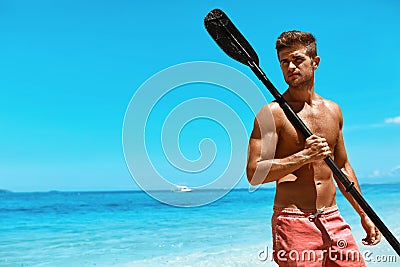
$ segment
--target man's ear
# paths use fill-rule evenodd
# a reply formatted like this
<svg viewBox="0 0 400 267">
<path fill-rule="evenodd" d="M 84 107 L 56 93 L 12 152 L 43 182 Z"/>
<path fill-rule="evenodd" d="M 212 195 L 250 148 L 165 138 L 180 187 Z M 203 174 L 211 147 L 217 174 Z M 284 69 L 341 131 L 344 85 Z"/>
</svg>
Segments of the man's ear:
<svg viewBox="0 0 400 267">
<path fill-rule="evenodd" d="M 320 58 L 321 57 L 318 56 L 314 57 L 313 62 L 313 66 L 315 71 L 318 67 L 320 62 Z"/>
</svg>

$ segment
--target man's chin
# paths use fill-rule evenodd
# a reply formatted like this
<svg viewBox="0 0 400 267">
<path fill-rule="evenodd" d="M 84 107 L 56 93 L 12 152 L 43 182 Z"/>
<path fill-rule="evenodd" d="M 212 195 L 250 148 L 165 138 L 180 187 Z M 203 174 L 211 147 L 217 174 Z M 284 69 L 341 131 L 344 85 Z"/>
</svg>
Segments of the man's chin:
<svg viewBox="0 0 400 267">
<path fill-rule="evenodd" d="M 297 81 L 290 80 L 292 81 L 287 81 L 287 83 L 290 87 L 294 87 L 294 88 L 299 86 L 300 84 L 301 86 L 301 82 L 296 80 Z"/>
<path fill-rule="evenodd" d="M 293 79 L 294 78 L 290 79 L 290 78 L 286 80 L 286 83 L 291 87 L 295 87 L 293 88 L 300 87 L 301 87 L 307 84 L 308 84 L 309 81 L 307 80 L 305 80 L 300 77 L 296 77 Z"/>
<path fill-rule="evenodd" d="M 291 77 L 287 77 L 289 78 L 285 79 L 286 83 L 291 86 L 296 86 L 300 84 L 301 82 L 299 78 L 301 77 L 297 77 L 293 76 Z"/>
</svg>

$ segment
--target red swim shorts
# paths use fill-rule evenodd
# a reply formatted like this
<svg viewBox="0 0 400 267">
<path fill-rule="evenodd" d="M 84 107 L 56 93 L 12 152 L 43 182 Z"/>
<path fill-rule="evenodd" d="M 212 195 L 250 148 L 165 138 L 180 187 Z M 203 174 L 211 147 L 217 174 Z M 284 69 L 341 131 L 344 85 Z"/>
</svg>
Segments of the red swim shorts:
<svg viewBox="0 0 400 267">
<path fill-rule="evenodd" d="M 319 210 L 305 210 L 285 208 L 278 208 L 274 207 L 274 213 L 272 217 L 273 251 L 274 261 L 281 266 L 305 266 L 309 267 L 316 266 L 365 266 L 361 253 L 352 235 L 350 227 L 341 216 L 338 210 L 337 205 Z"/>
</svg>

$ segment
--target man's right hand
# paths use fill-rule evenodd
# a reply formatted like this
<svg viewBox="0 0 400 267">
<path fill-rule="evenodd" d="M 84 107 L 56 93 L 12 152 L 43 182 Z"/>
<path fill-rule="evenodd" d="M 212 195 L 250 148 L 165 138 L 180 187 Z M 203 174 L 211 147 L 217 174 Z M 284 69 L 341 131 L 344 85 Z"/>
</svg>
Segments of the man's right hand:
<svg viewBox="0 0 400 267">
<path fill-rule="evenodd" d="M 305 146 L 303 152 L 304 154 L 307 158 L 309 162 L 312 162 L 322 160 L 327 157 L 332 155 L 332 153 L 328 143 L 326 139 L 318 136 L 316 135 L 312 135 L 306 139 Z"/>
</svg>

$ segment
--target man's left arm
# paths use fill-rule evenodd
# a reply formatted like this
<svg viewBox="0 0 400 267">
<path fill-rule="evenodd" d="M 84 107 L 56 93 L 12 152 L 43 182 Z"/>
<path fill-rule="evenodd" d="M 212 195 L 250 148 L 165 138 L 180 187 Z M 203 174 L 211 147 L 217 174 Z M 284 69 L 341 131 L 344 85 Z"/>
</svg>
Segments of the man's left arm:
<svg viewBox="0 0 400 267">
<path fill-rule="evenodd" d="M 340 190 L 359 215 L 361 219 L 361 223 L 367 235 L 362 241 L 363 245 L 375 245 L 380 242 L 381 236 L 380 232 L 374 224 L 360 206 L 355 200 L 349 192 L 346 192 L 346 190 L 342 183 L 334 175 L 334 178 Z M 350 181 L 354 183 L 354 187 L 361 193 L 360 187 L 354 171 L 350 164 L 345 147 L 344 142 L 342 131 L 343 122 L 343 118 L 339 107 L 340 123 L 339 138 L 334 150 L 334 160 L 337 165 L 347 177 Z"/>
</svg>

